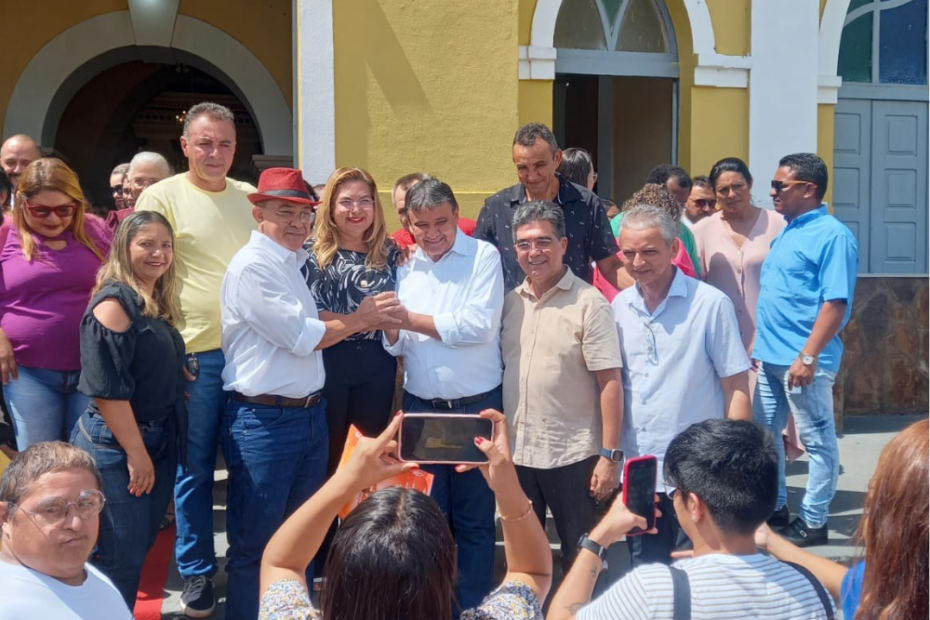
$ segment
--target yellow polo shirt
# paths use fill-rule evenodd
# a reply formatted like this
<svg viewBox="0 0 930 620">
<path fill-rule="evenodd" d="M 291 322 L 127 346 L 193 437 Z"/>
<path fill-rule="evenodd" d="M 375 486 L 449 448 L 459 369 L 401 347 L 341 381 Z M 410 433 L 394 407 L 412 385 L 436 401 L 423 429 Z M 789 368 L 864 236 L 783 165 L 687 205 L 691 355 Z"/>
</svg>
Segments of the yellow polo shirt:
<svg viewBox="0 0 930 620">
<path fill-rule="evenodd" d="M 184 322 L 181 332 L 188 353 L 197 353 L 221 348 L 220 288 L 228 265 L 233 257 L 249 240 L 251 232 L 257 228 L 247 196 L 257 190 L 249 184 L 226 178 L 226 189 L 220 192 L 204 191 L 188 181 L 185 173 L 181 173 L 147 188 L 140 196 L 135 207 L 137 211 L 153 211 L 164 215 L 173 228 L 176 239 L 174 253 L 181 310 Z"/>
</svg>

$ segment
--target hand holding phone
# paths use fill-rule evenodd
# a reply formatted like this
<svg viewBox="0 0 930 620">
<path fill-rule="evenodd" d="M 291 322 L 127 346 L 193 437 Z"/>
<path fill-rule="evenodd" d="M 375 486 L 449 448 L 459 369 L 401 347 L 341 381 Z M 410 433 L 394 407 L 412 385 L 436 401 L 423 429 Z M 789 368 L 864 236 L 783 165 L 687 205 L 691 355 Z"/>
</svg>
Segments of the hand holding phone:
<svg viewBox="0 0 930 620">
<path fill-rule="evenodd" d="M 475 443 L 475 437 L 481 437 L 489 441 L 494 439 L 494 423 L 491 419 L 474 414 L 403 413 L 398 440 L 398 454 L 401 461 L 430 464 L 487 464 L 488 459 Z"/>
<path fill-rule="evenodd" d="M 655 494 L 656 488 L 657 462 L 656 457 L 647 455 L 629 459 L 624 463 L 624 473 L 622 501 L 632 513 L 642 517 L 646 520 L 647 526 L 643 529 L 635 527 L 627 533 L 628 536 L 641 534 L 655 528 Z"/>
</svg>

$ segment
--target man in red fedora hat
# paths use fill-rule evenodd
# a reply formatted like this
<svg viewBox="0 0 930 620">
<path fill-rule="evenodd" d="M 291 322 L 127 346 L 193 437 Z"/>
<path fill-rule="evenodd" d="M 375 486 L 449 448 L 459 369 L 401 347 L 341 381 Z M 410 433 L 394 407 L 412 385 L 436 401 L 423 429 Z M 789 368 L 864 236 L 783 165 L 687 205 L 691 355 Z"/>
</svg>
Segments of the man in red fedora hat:
<svg viewBox="0 0 930 620">
<path fill-rule="evenodd" d="M 227 518 L 228 554 L 227 620 L 251 619 L 258 617 L 260 560 L 266 543 L 289 514 L 314 494 L 325 482 L 328 446 L 325 400 L 320 395 L 326 378 L 321 351 L 353 334 L 400 324 L 395 315 L 404 311 L 393 291 L 364 299 L 353 314 L 321 322 L 313 296 L 300 270 L 309 256 L 302 247 L 310 232 L 315 204 L 299 170 L 272 167 L 261 174 L 257 192 L 248 195 L 258 229 L 230 263 L 221 288 L 222 346 L 227 362 L 222 374 L 224 387 L 231 395 L 223 413 L 221 438 L 229 474 Z M 312 564 L 306 582 L 312 583 Z"/>
</svg>

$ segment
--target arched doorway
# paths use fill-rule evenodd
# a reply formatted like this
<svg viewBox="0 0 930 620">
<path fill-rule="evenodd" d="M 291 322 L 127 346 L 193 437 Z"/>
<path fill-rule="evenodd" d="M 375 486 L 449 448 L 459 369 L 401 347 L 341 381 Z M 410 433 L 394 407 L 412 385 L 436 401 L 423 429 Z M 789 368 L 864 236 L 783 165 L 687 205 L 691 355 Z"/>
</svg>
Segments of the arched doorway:
<svg viewBox="0 0 930 620">
<path fill-rule="evenodd" d="M 255 182 L 253 158 L 263 153 L 261 139 L 249 110 L 236 94 L 222 82 L 206 72 L 186 64 L 145 63 L 135 60 L 108 68 L 91 79 L 64 103 L 56 124 L 49 123 L 44 145 L 69 162 L 79 175 L 94 204 L 106 207 L 111 200 L 108 183 L 110 172 L 115 165 L 129 161 L 136 152 L 146 149 L 160 153 L 180 172 L 186 170 L 186 161 L 180 149 L 179 138 L 186 110 L 200 101 L 213 101 L 229 107 L 235 114 L 237 129 L 237 150 L 230 177 Z"/>
<path fill-rule="evenodd" d="M 649 170 L 658 163 L 675 161 L 677 157 L 677 131 L 679 66 L 675 33 L 667 10 L 662 0 L 563 0 L 556 20 L 553 41 L 556 52 L 553 104 L 554 128 L 561 144 L 567 147 L 583 147 L 591 152 L 599 172 L 597 192 L 603 197 L 621 201 L 641 186 Z"/>
</svg>

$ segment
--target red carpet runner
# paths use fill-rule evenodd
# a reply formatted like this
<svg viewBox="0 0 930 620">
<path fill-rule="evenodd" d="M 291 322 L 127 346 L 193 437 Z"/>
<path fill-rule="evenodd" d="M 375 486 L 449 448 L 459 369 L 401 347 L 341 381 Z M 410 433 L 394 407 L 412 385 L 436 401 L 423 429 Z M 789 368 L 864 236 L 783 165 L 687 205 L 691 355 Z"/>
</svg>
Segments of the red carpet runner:
<svg viewBox="0 0 930 620">
<path fill-rule="evenodd" d="M 161 620 L 165 584 L 173 551 L 176 527 L 172 526 L 159 532 L 154 545 L 148 554 L 141 576 L 138 594 L 134 610 L 134 616 L 136 620 Z"/>
</svg>

